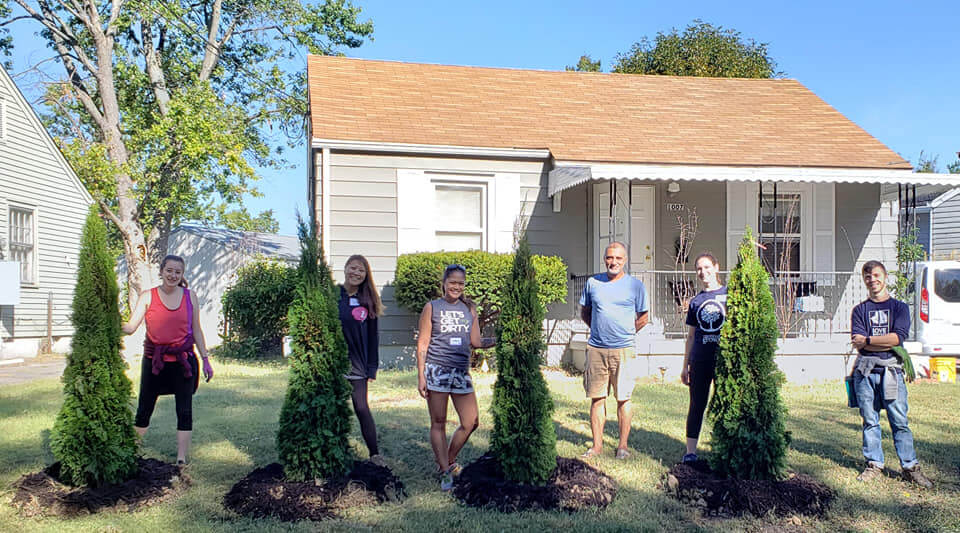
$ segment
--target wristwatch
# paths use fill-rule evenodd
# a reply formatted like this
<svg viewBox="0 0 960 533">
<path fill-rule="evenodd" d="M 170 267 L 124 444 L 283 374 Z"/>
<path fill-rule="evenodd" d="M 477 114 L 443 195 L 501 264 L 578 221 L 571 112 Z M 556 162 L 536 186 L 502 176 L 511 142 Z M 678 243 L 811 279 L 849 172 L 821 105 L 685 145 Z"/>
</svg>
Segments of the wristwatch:
<svg viewBox="0 0 960 533">
<path fill-rule="evenodd" d="M 866 345 L 870 345 L 871 343 L 871 337 L 869 336 L 866 337 L 866 341 L 865 343 Z"/>
</svg>

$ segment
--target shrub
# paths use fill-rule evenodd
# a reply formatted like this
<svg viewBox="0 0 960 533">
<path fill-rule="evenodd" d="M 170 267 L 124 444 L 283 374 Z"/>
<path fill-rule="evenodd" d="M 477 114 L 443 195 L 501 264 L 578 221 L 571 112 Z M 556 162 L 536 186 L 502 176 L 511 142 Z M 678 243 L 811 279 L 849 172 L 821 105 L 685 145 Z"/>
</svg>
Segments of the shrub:
<svg viewBox="0 0 960 533">
<path fill-rule="evenodd" d="M 135 473 L 137 446 L 133 415 L 130 409 L 132 384 L 125 374 L 126 365 L 121 356 L 121 327 L 118 300 L 119 293 L 112 259 L 107 250 L 106 229 L 94 206 L 90 209 L 83 231 L 76 284 L 72 306 L 71 320 L 75 330 L 71 350 L 67 357 L 67 365 L 62 376 L 64 401 L 55 421 L 51 438 L 51 447 L 54 457 L 61 463 L 60 476 L 65 483 L 76 485 L 88 484 L 94 486 L 125 481 Z"/>
<path fill-rule="evenodd" d="M 780 397 L 780 387 L 785 380 L 774 361 L 778 331 L 775 315 L 774 302 L 768 283 L 768 275 L 757 254 L 752 232 L 749 226 L 739 249 L 739 262 L 729 277 L 726 319 L 721 332 L 716 371 L 715 392 L 710 405 L 710 417 L 713 423 L 711 465 L 719 474 L 745 479 L 783 479 L 786 469 L 786 450 L 791 437 L 785 428 L 786 409 Z"/>
<path fill-rule="evenodd" d="M 335 476 L 344 473 L 350 460 L 348 437 L 351 429 L 351 416 L 349 404 L 350 386 L 345 378 L 349 370 L 348 354 L 338 315 L 338 294 L 318 244 L 316 232 L 300 220 L 299 234 L 301 249 L 301 259 L 297 274 L 296 296 L 288 314 L 292 344 L 290 380 L 280 415 L 277 442 L 278 456 L 288 478 L 294 480 L 305 480 Z"/>
<path fill-rule="evenodd" d="M 495 322 L 503 306 L 506 285 L 511 274 L 512 254 L 500 254 L 478 251 L 462 252 L 439 252 L 404 254 L 398 257 L 395 279 L 395 296 L 399 305 L 408 311 L 419 313 L 427 302 L 442 296 L 440 282 L 445 267 L 450 264 L 461 264 L 467 268 L 467 281 L 464 294 L 477 304 L 479 326 L 483 329 Z M 537 296 L 541 305 L 565 301 L 567 292 L 566 279 L 566 266 L 559 257 L 532 255 L 532 261 L 538 284 Z"/>
<path fill-rule="evenodd" d="M 222 297 L 223 318 L 227 325 L 223 352 L 240 359 L 260 357 L 270 355 L 279 355 L 282 339 L 288 328 L 287 314 L 296 292 L 296 269 L 275 260 L 260 258 L 239 268 L 236 274 L 236 281 L 225 292 Z"/>
<path fill-rule="evenodd" d="M 538 297 L 538 284 L 526 237 L 520 241 L 504 291 L 501 315 L 497 328 L 496 358 L 498 366 L 498 375 L 494 386 L 492 411 L 494 424 L 490 445 L 507 478 L 517 482 L 541 484 L 549 479 L 556 467 L 556 435 L 552 417 L 554 405 L 545 380 L 540 370 L 541 354 L 545 347 L 541 332 L 544 308 Z"/>
</svg>

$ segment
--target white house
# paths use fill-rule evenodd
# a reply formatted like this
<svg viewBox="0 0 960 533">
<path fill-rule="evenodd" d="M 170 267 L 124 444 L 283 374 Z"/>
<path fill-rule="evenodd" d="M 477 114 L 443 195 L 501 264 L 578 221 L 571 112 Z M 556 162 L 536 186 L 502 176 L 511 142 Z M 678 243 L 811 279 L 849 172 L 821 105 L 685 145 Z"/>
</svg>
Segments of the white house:
<svg viewBox="0 0 960 533">
<path fill-rule="evenodd" d="M 711 250 L 728 270 L 747 225 L 758 229 L 784 310 L 797 310 L 796 298 L 806 298 L 790 321 L 783 353 L 802 353 L 808 357 L 780 359 L 792 377 L 825 365 L 808 354 L 830 355 L 832 364 L 848 350 L 849 308 L 864 297 L 858 276 L 851 274 L 867 260 L 879 259 L 894 267 L 898 205 L 880 196 L 883 184 L 958 184 L 957 176 L 912 173 L 911 165 L 798 82 L 790 79 L 731 79 L 518 70 L 419 64 L 311 56 L 308 61 L 310 117 L 309 202 L 322 230 L 324 245 L 336 273 L 348 255 L 360 252 L 369 258 L 390 310 L 381 327 L 381 358 L 386 364 L 410 364 L 417 320 L 392 302 L 391 284 L 398 254 L 444 249 L 510 250 L 516 218 L 527 218 L 531 246 L 536 253 L 560 255 L 567 264 L 572 278 L 567 304 L 554 305 L 547 314 L 551 362 L 582 348 L 582 327 L 575 303 L 585 276 L 603 270 L 600 256 L 606 244 L 615 239 L 628 243 L 630 273 L 644 280 L 650 293 L 653 325 L 637 338 L 637 348 L 654 374 L 664 364 L 674 374 L 683 348 L 681 302 L 693 275 L 676 272 L 692 266 L 675 260 L 679 218 L 695 212 L 700 224 L 689 254 Z"/>
<path fill-rule="evenodd" d="M 92 198 L 55 145 L 36 115 L 7 72 L 0 66 L 0 266 L 0 289 L 0 359 L 36 356 L 49 336 L 57 350 L 67 350 L 73 330 L 69 318 L 77 267 L 81 232 Z"/>
</svg>

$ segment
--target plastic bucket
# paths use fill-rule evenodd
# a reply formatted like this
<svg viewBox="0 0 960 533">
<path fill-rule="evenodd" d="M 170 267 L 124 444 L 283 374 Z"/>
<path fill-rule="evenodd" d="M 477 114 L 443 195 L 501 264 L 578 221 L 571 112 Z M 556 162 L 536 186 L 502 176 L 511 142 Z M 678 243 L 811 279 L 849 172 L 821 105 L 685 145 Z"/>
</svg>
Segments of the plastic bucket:
<svg viewBox="0 0 960 533">
<path fill-rule="evenodd" d="M 956 357 L 930 357 L 930 369 L 932 377 L 944 383 L 956 383 Z"/>
</svg>

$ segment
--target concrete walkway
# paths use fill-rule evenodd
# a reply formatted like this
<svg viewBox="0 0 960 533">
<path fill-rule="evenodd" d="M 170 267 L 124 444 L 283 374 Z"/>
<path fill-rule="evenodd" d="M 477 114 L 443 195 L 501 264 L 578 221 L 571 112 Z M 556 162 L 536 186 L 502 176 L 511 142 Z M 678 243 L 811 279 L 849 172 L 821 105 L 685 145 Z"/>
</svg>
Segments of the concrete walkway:
<svg viewBox="0 0 960 533">
<path fill-rule="evenodd" d="M 66 359 L 62 356 L 46 355 L 35 358 L 27 359 L 22 363 L 10 364 L 0 366 L 0 387 L 24 383 L 39 379 L 55 378 L 59 379 L 66 365 Z"/>
</svg>

